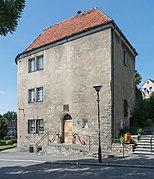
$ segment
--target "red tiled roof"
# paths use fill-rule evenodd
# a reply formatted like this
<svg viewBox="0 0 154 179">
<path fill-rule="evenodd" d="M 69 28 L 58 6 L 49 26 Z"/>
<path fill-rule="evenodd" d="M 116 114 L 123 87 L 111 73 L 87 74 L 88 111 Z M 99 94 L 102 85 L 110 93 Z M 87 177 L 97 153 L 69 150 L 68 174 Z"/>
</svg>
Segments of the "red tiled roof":
<svg viewBox="0 0 154 179">
<path fill-rule="evenodd" d="M 112 20 L 111 18 L 110 18 L 97 8 L 93 8 L 89 10 L 88 10 L 77 15 L 59 23 L 52 26 L 51 26 L 43 31 L 44 32 L 37 37 L 34 41 L 24 52 L 43 46 L 58 40 L 62 39 L 66 37 L 82 31 L 96 26 Z"/>
<path fill-rule="evenodd" d="M 17 128 L 17 121 L 11 121 L 7 120 L 6 123 L 9 129 L 10 128 Z"/>
</svg>

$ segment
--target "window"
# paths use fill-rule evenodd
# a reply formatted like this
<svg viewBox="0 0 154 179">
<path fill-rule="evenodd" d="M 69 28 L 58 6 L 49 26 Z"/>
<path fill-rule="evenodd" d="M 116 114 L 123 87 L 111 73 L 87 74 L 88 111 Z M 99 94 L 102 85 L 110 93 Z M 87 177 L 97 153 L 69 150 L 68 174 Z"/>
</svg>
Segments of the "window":
<svg viewBox="0 0 154 179">
<path fill-rule="evenodd" d="M 152 92 L 152 87 L 149 87 L 149 92 Z"/>
<path fill-rule="evenodd" d="M 35 128 L 36 130 L 35 125 L 35 120 L 28 120 L 28 133 L 35 133 Z"/>
<path fill-rule="evenodd" d="M 35 100 L 35 89 L 29 89 L 28 92 L 28 102 L 34 102 Z"/>
<path fill-rule="evenodd" d="M 37 120 L 38 122 L 38 130 L 39 132 L 43 132 L 44 130 L 44 120 L 42 119 Z"/>
<path fill-rule="evenodd" d="M 43 87 L 38 88 L 36 89 L 37 101 L 40 102 L 38 101 L 43 101 Z"/>
<path fill-rule="evenodd" d="M 124 57 L 123 58 L 125 67 L 126 66 L 128 66 L 128 55 L 127 51 L 124 50 Z"/>
<path fill-rule="evenodd" d="M 44 65 L 44 62 L 43 55 L 39 56 L 37 58 L 37 70 L 39 70 L 43 69 Z"/>
<path fill-rule="evenodd" d="M 33 59 L 29 59 L 29 63 L 28 68 L 29 68 L 29 72 L 31 72 L 35 71 L 35 58 L 31 58 Z"/>
<path fill-rule="evenodd" d="M 42 55 L 38 56 L 35 56 L 37 57 L 28 60 L 28 72 L 32 72 L 43 69 L 44 65 L 44 56 Z"/>
<path fill-rule="evenodd" d="M 30 89 L 28 91 L 28 102 L 31 103 L 37 101 L 35 102 L 39 102 L 43 101 L 43 87 L 39 87 L 39 88 L 34 89 L 36 88 Z"/>
<path fill-rule="evenodd" d="M 67 104 L 65 105 L 63 105 L 63 111 L 69 111 L 69 105 Z"/>
<path fill-rule="evenodd" d="M 84 128 L 88 128 L 88 119 L 82 119 L 82 127 Z"/>
<path fill-rule="evenodd" d="M 128 115 L 128 104 L 127 100 L 124 100 L 124 105 L 123 103 L 124 107 L 124 117 L 127 117 Z"/>
<path fill-rule="evenodd" d="M 34 119 L 32 120 L 28 120 L 28 133 L 42 133 L 44 130 L 44 120 L 42 119 Z"/>
</svg>

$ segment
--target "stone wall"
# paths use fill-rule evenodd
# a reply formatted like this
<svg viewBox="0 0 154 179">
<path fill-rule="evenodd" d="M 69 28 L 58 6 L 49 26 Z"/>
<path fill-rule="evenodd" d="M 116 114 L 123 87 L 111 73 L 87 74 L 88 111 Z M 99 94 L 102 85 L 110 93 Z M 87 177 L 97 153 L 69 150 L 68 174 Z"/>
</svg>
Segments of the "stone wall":
<svg viewBox="0 0 154 179">
<path fill-rule="evenodd" d="M 41 137 L 41 135 L 35 134 L 28 134 L 28 119 L 44 119 L 45 123 L 45 128 L 44 133 L 49 131 L 62 133 L 63 123 L 63 117 L 66 113 L 70 114 L 73 120 L 73 132 L 92 136 L 93 140 L 91 142 L 93 146 L 98 141 L 97 128 L 97 110 L 96 93 L 93 87 L 96 83 L 104 85 L 100 92 L 100 110 L 102 118 L 101 117 L 102 145 L 110 145 L 111 131 L 111 112 L 110 108 L 111 100 L 111 91 L 110 87 L 111 75 L 111 29 L 106 29 L 106 30 L 80 38 L 64 44 L 54 47 L 26 57 L 18 61 L 18 107 L 24 109 L 24 111 L 18 110 L 18 136 L 19 148 L 24 149 L 30 144 L 38 141 Z M 28 73 L 28 59 L 38 56 L 39 55 L 44 55 L 45 62 L 44 63 L 44 69 L 36 72 Z M 28 103 L 28 89 L 34 88 L 43 87 L 44 91 L 44 98 L 43 102 Z M 88 128 L 83 128 L 83 119 L 88 119 Z M 63 105 L 67 104 L 69 105 L 69 111 L 63 111 Z"/>
</svg>

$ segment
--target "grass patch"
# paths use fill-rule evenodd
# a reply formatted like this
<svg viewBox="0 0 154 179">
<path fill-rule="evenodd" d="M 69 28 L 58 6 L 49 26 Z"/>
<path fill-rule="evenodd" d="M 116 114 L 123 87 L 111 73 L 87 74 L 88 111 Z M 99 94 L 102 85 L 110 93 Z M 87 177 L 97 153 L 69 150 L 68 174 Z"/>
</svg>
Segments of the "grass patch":
<svg viewBox="0 0 154 179">
<path fill-rule="evenodd" d="M 4 145 L 0 146 L 0 151 L 3 150 L 10 149 L 16 147 L 18 145 L 15 143 L 12 145 Z"/>
</svg>

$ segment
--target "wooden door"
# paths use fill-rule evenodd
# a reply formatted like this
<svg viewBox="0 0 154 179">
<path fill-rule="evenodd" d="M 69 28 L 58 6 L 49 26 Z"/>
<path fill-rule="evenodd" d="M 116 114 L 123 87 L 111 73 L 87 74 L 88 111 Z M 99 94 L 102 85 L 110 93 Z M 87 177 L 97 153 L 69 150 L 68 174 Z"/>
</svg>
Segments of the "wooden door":
<svg viewBox="0 0 154 179">
<path fill-rule="evenodd" d="M 64 142 L 67 143 L 72 143 L 72 129 L 73 125 L 72 124 L 72 120 L 64 120 Z"/>
</svg>

